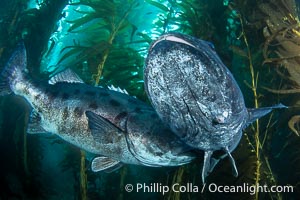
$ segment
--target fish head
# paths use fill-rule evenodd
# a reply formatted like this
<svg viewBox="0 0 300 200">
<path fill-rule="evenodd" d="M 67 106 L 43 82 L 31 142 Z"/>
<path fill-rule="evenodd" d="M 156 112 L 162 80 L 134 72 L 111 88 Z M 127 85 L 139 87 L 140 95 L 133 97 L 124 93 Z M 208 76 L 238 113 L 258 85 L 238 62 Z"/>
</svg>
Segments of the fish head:
<svg viewBox="0 0 300 200">
<path fill-rule="evenodd" d="M 133 156 L 138 159 L 141 163 L 143 165 L 155 167 L 164 166 L 177 166 L 181 165 L 186 164 L 192 161 L 195 157 L 194 153 L 191 152 L 191 148 L 181 141 L 171 130 L 164 126 L 162 122 L 155 112 L 156 111 L 148 111 L 146 112 L 134 113 L 129 115 L 127 119 L 126 126 L 126 137 L 129 149 Z"/>
</svg>

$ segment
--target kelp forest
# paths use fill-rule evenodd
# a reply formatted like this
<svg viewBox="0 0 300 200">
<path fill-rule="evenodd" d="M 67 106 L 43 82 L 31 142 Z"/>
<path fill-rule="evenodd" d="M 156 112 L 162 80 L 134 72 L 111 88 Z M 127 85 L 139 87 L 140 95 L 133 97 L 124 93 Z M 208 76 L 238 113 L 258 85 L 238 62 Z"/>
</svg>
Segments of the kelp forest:
<svg viewBox="0 0 300 200">
<path fill-rule="evenodd" d="M 295 0 L 69 0 L 2 0 L 0 4 L 0 69 L 2 70 L 19 41 L 24 41 L 27 51 L 27 66 L 29 74 L 36 79 L 44 80 L 67 68 L 71 68 L 88 84 L 99 87 L 119 87 L 130 95 L 150 104 L 144 89 L 143 72 L 145 58 L 150 44 L 162 34 L 170 32 L 177 32 L 187 34 L 211 42 L 219 56 L 232 73 L 243 93 L 247 108 L 267 107 L 281 103 L 289 108 L 275 110 L 270 114 L 256 121 L 244 130 L 242 140 L 233 153 L 239 173 L 238 177 L 233 176 L 230 161 L 226 158 L 220 162 L 206 180 L 206 186 L 213 182 L 217 185 L 238 186 L 248 185 L 293 186 L 293 192 L 211 192 L 207 187 L 202 191 L 201 171 L 203 163 L 203 151 L 192 163 L 178 167 L 162 167 L 156 168 L 134 165 L 125 165 L 119 169 L 110 173 L 101 172 L 95 173 L 91 171 L 91 159 L 95 156 L 66 142 L 54 134 L 27 134 L 27 124 L 31 111 L 30 107 L 22 98 L 12 94 L 0 97 L 0 146 L 1 150 L 0 199 L 77 199 L 81 200 L 112 199 L 157 199 L 168 200 L 191 199 L 249 199 L 253 200 L 278 199 L 299 199 L 300 193 L 300 40 L 299 1 Z M 127 192 L 125 185 L 139 183 L 150 185 L 155 183 L 170 187 L 176 183 L 185 186 L 191 184 L 199 187 L 199 192 L 178 192 L 170 191 L 166 193 L 137 191 Z"/>
</svg>

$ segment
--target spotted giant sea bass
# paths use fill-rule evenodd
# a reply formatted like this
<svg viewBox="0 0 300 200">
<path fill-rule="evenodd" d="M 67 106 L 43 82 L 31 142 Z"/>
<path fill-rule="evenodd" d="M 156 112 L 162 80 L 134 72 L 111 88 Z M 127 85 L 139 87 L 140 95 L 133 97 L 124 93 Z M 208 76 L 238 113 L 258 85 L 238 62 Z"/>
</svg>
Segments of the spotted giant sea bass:
<svg viewBox="0 0 300 200">
<path fill-rule="evenodd" d="M 206 177 L 213 169 L 220 159 L 214 159 L 212 156 L 214 151 L 223 149 L 226 153 L 222 158 L 228 155 L 232 163 L 234 171 L 234 176 L 238 175 L 236 165 L 231 153 L 237 146 L 242 136 L 242 130 L 252 122 L 268 113 L 274 108 L 279 108 L 286 107 L 281 104 L 273 107 L 254 109 L 246 109 L 242 93 L 232 74 L 222 62 L 218 56 L 212 44 L 208 42 L 186 35 L 175 33 L 170 33 L 162 36 L 151 45 L 148 52 L 144 72 L 145 89 L 154 108 L 163 121 L 187 144 L 194 148 L 204 150 L 204 163 L 202 173 L 202 180 L 204 183 Z"/>
<path fill-rule="evenodd" d="M 189 151 L 191 148 L 187 147 L 178 137 L 165 127 L 156 113 L 151 106 L 135 98 L 123 93 L 85 84 L 75 73 L 68 69 L 52 77 L 48 82 L 33 80 L 26 71 L 26 51 L 24 45 L 20 44 L 6 65 L 0 76 L 0 95 L 5 95 L 13 93 L 22 97 L 27 101 L 32 108 L 32 112 L 28 126 L 28 133 L 51 133 L 56 134 L 64 140 L 98 156 L 93 159 L 91 167 L 93 171 L 110 171 L 120 167 L 122 163 L 142 165 L 157 167 L 162 166 L 176 166 L 188 163 L 194 158 L 194 154 Z"/>
</svg>

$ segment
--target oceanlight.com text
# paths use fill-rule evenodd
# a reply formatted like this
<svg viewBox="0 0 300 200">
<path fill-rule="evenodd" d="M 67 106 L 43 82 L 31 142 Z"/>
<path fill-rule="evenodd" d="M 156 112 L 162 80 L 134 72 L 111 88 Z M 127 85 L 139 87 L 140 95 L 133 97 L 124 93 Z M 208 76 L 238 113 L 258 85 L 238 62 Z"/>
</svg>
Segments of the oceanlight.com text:
<svg viewBox="0 0 300 200">
<path fill-rule="evenodd" d="M 219 185 L 215 183 L 206 184 L 199 186 L 192 183 L 188 183 L 184 184 L 176 183 L 170 186 L 159 183 L 138 183 L 134 184 L 126 184 L 124 189 L 128 192 L 134 192 L 141 193 L 139 192 L 148 193 L 160 193 L 163 195 L 171 191 L 177 193 L 177 192 L 184 193 L 202 193 L 206 192 L 217 193 L 247 193 L 253 195 L 258 192 L 261 193 L 290 193 L 294 191 L 294 187 L 289 185 L 283 186 L 268 186 L 267 184 L 261 185 L 253 185 L 246 183 L 237 186 Z"/>
<path fill-rule="evenodd" d="M 284 186 L 268 186 L 267 184 L 261 185 L 251 185 L 247 183 L 242 184 L 244 185 L 236 186 L 218 185 L 214 183 L 210 183 L 212 184 L 208 184 L 207 186 L 208 191 L 214 193 L 214 192 L 227 193 L 233 193 L 237 192 L 248 193 L 251 195 L 253 195 L 258 192 L 261 193 L 283 193 L 288 192 L 286 193 L 293 192 L 294 189 L 293 186 L 288 185 Z M 206 186 L 205 184 L 204 187 Z"/>
</svg>

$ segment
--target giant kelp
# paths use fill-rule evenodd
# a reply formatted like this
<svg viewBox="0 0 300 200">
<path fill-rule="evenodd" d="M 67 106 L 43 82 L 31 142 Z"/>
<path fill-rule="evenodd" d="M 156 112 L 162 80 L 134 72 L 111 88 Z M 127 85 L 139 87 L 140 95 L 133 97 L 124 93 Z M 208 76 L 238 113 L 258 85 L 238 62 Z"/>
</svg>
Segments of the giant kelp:
<svg viewBox="0 0 300 200">
<path fill-rule="evenodd" d="M 127 19 L 129 15 L 137 10 L 139 3 L 133 0 L 119 1 L 115 1 L 113 2 L 108 0 L 94 1 L 89 1 L 83 0 L 77 3 L 73 3 L 70 5 L 83 5 L 91 7 L 93 10 L 89 12 L 84 12 L 83 17 L 73 21 L 68 22 L 72 24 L 68 31 L 73 32 L 97 33 L 97 37 L 93 39 L 90 46 L 83 46 L 78 43 L 74 43 L 74 46 L 68 46 L 62 49 L 62 53 L 63 55 L 58 63 L 73 55 L 78 53 L 76 64 L 80 66 L 81 64 L 86 62 L 89 72 L 92 78 L 87 77 L 87 81 L 96 85 L 100 84 L 100 79 L 102 78 L 101 85 L 128 85 L 128 89 L 135 95 L 141 97 L 143 96 L 142 92 L 141 71 L 142 73 L 143 60 L 141 56 L 137 51 L 130 47 L 130 45 L 138 41 L 132 41 L 132 37 L 136 30 L 136 26 Z M 125 81 L 131 84 L 124 84 Z M 139 43 L 147 41 L 142 40 Z M 122 76 L 122 79 L 116 78 Z M 94 24 L 90 22 L 94 20 Z"/>
<path fill-rule="evenodd" d="M 300 53 L 300 22 L 297 14 L 297 10 L 296 5 L 294 1 L 279 1 L 281 2 L 270 1 L 270 4 L 262 3 L 259 7 L 261 11 L 267 17 L 266 23 L 263 29 L 263 32 L 266 39 L 264 45 L 263 51 L 264 59 L 264 63 L 271 64 L 277 66 L 278 72 L 290 81 L 280 86 L 275 89 L 265 88 L 268 90 L 275 93 L 286 94 L 299 93 L 300 81 Z M 294 132 L 298 135 L 298 131 L 295 125 L 299 123 L 299 115 L 295 115 L 297 116 L 293 116 L 289 122 L 289 126 L 293 132 Z"/>
<path fill-rule="evenodd" d="M 28 118 L 29 110 L 26 103 L 20 98 L 10 96 L 1 99 L 1 113 L 2 125 L 0 131 L 1 138 L 0 143 L 2 154 L 0 175 L 1 177 L 0 198 L 8 199 L 13 196 L 17 197 L 34 199 L 35 198 L 44 197 L 46 193 L 45 188 L 41 184 L 40 176 L 42 172 L 40 167 L 41 161 L 41 155 L 43 151 L 43 146 L 39 143 L 39 139 L 27 136 L 26 129 L 26 125 Z M 15 107 L 7 106 L 10 103 L 14 103 Z"/>
<path fill-rule="evenodd" d="M 26 132 L 27 124 L 30 111 L 28 105 L 21 98 L 10 96 L 8 97 L 1 97 L 1 118 L 2 123 L 0 127 L 1 143 L 2 152 L 5 154 L 1 163 L 1 193 L 0 197 L 4 199 L 19 198 L 33 199 L 44 198 L 53 192 L 51 190 L 47 190 L 42 183 L 41 174 L 45 173 L 41 168 L 43 150 L 43 146 L 40 142 L 39 138 L 30 136 Z M 13 1 L 1 1 L 1 12 L 0 33 L 1 37 L 0 45 L 1 71 L 3 68 L 4 64 L 13 50 L 15 45 L 22 40 L 26 43 L 34 44 L 34 40 L 30 36 L 46 43 L 47 33 L 50 34 L 52 27 L 50 22 L 56 23 L 58 9 L 67 1 L 54 1 L 41 4 L 41 10 L 26 10 L 27 1 L 21 0 Z M 42 44 L 37 48 L 32 49 L 28 48 L 30 57 L 29 61 L 29 70 L 35 71 L 31 61 L 37 62 L 41 52 Z M 38 23 L 41 17 L 46 18 L 46 15 L 49 23 L 47 27 Z M 51 11 L 50 15 L 47 14 L 49 7 Z M 35 45 L 26 45 L 32 47 Z M 37 29 L 43 33 L 38 32 Z"/>
<path fill-rule="evenodd" d="M 298 66 L 295 61 L 297 58 L 294 51 L 298 43 L 297 28 L 299 21 L 297 17 L 297 10 L 295 1 L 271 1 L 234 1 L 235 3 L 230 5 L 239 10 L 238 15 L 241 22 L 241 26 L 243 30 L 241 36 L 244 40 L 247 48 L 242 50 L 246 53 L 251 68 L 251 60 L 258 63 L 252 66 L 254 74 L 251 71 L 252 83 L 248 86 L 252 89 L 254 96 L 254 100 L 256 100 L 258 105 L 271 98 L 270 100 L 279 99 L 279 96 L 268 94 L 263 88 L 275 93 L 288 93 L 282 88 L 290 87 L 295 83 L 293 80 L 297 75 L 296 71 Z M 267 182 L 271 185 L 277 185 L 281 183 L 282 179 L 279 174 L 276 174 L 278 165 L 281 159 L 286 160 L 281 154 L 282 149 L 277 147 L 279 144 L 285 147 L 284 150 L 293 149 L 295 143 L 291 144 L 286 135 L 279 130 L 285 130 L 282 132 L 287 132 L 286 127 L 288 125 L 286 116 L 290 114 L 286 111 L 280 119 L 283 120 L 277 125 L 277 129 L 272 128 L 271 130 L 266 129 L 263 134 L 258 134 L 259 123 L 257 122 L 254 128 L 255 137 L 252 139 L 255 143 L 257 158 L 256 165 L 256 183 Z M 251 58 L 249 52 L 252 53 L 255 46 L 264 48 L 259 48 L 256 53 L 258 56 Z M 250 34 L 255 35 L 258 39 L 254 40 L 251 38 L 249 44 L 245 37 Z M 293 104 L 295 96 L 290 96 L 286 104 Z M 262 127 L 267 126 L 267 128 L 274 122 L 270 121 Z M 255 199 L 262 198 L 262 194 L 256 194 Z M 298 183 L 294 181 L 289 184 L 295 185 L 295 191 Z M 297 174 L 299 167 L 295 167 L 293 172 Z M 250 6 L 257 9 L 250 10 L 245 8 Z M 263 178 L 257 179 L 265 173 L 268 175 Z M 282 194 L 278 193 L 276 198 L 282 198 Z M 281 88 L 280 90 L 269 89 L 269 87 L 276 88 Z M 260 75 L 265 70 L 264 77 Z M 265 81 L 267 76 L 271 81 Z M 251 135 L 248 136 L 251 142 Z M 281 137 L 282 144 L 279 143 Z M 278 149 L 274 148 L 275 144 Z M 266 168 L 262 168 L 265 164 Z M 259 93 L 256 92 L 258 88 Z"/>
</svg>

